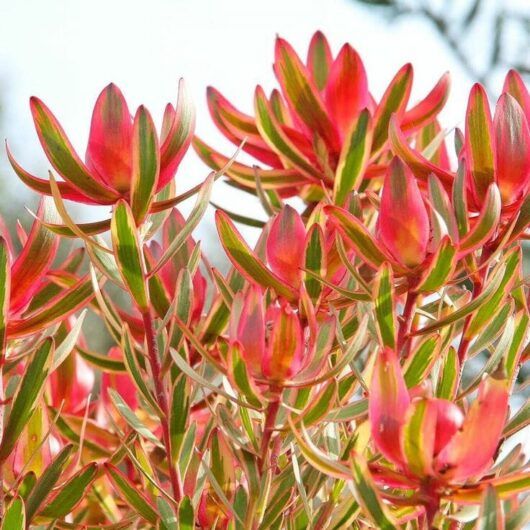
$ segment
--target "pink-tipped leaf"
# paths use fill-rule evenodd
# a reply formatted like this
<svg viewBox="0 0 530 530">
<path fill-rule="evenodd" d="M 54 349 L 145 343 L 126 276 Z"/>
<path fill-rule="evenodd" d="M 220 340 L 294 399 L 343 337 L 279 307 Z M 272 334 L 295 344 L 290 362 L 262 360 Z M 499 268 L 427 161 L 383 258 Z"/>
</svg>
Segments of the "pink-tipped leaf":
<svg viewBox="0 0 530 530">
<path fill-rule="evenodd" d="M 397 156 L 391 163 L 387 172 L 381 199 L 381 205 L 378 223 L 379 237 L 393 257 L 403 265 L 407 267 L 414 267 L 422 263 L 426 257 L 430 228 L 429 217 L 416 181 L 411 171 Z"/>
<path fill-rule="evenodd" d="M 86 156 L 87 165 L 104 183 L 113 189 L 122 192 L 129 190 L 131 177 L 133 125 L 131 115 L 123 94 L 117 86 L 111 83 L 101 92 L 96 102 L 93 112 Z"/>
<path fill-rule="evenodd" d="M 427 96 L 411 109 L 405 112 L 402 122 L 402 129 L 408 133 L 417 130 L 431 122 L 437 116 L 444 106 L 448 97 L 450 86 L 450 74 L 446 71 Z"/>
<path fill-rule="evenodd" d="M 388 137 L 388 125 L 392 114 L 396 113 L 398 117 L 402 116 L 407 106 L 411 90 L 413 78 L 413 69 L 411 64 L 405 64 L 397 73 L 386 90 L 379 105 L 378 106 L 374 118 L 375 127 L 374 132 L 374 139 L 372 149 L 373 153 L 377 153 L 382 149 L 386 142 Z"/>
<path fill-rule="evenodd" d="M 33 97 L 29 101 L 36 129 L 42 146 L 48 158 L 53 166 L 72 187 L 82 194 L 97 202 L 102 201 L 114 200 L 118 197 L 117 193 L 95 177 L 85 165 L 78 156 L 58 121 L 45 104 L 39 98 Z"/>
<path fill-rule="evenodd" d="M 405 420 L 406 413 L 410 403 L 410 399 L 396 352 L 390 348 L 384 348 L 378 353 L 373 372 L 369 398 L 369 417 L 373 439 L 378 450 L 388 459 L 392 462 L 401 466 L 403 459 L 400 442 L 400 433 Z"/>
<path fill-rule="evenodd" d="M 511 69 L 506 76 L 503 88 L 503 93 L 508 93 L 516 99 L 523 110 L 528 121 L 530 122 L 530 95 L 523 80 L 520 75 L 516 70 Z"/>
<path fill-rule="evenodd" d="M 326 103 L 331 116 L 343 138 L 347 135 L 354 122 L 362 109 L 369 107 L 370 103 L 370 98 L 368 90 L 368 83 L 364 66 L 359 54 L 349 45 L 345 44 L 333 63 L 325 92 Z"/>
<path fill-rule="evenodd" d="M 340 143 L 337 132 L 327 113 L 321 97 L 307 70 L 294 50 L 288 42 L 278 37 L 276 41 L 274 70 L 286 99 L 292 108 L 307 128 L 308 132 L 313 132 L 322 138 L 332 152 L 338 152 Z"/>
<path fill-rule="evenodd" d="M 169 131 L 165 140 L 160 147 L 160 174 L 157 189 L 158 191 L 165 187 L 173 177 L 192 140 L 195 128 L 195 109 L 186 85 L 181 78 L 179 84 L 178 99 L 173 123 Z"/>
<path fill-rule="evenodd" d="M 242 347 L 242 355 L 253 373 L 260 367 L 265 355 L 265 319 L 263 303 L 263 293 L 260 287 L 251 286 L 245 296 L 237 330 L 237 338 Z"/>
<path fill-rule="evenodd" d="M 474 84 L 469 96 L 466 118 L 466 133 L 465 140 L 466 162 L 476 200 L 480 203 L 485 197 L 488 187 L 495 182 L 495 148 L 493 126 L 487 95 L 484 88 L 479 84 Z"/>
<path fill-rule="evenodd" d="M 462 482 L 469 478 L 482 473 L 491 465 L 505 424 L 509 396 L 508 381 L 505 377 L 495 374 L 483 380 L 479 388 L 477 399 L 473 401 L 460 429 L 454 435 L 437 457 L 437 472 L 448 480 Z M 483 422 L 487 417 L 487 429 Z"/>
<path fill-rule="evenodd" d="M 270 231 L 267 240 L 267 244 L 266 248 L 268 261 L 272 271 L 282 278 L 285 282 L 296 288 L 300 285 L 305 247 L 306 230 L 301 217 L 295 209 L 288 205 L 281 210 L 272 223 Z"/>
<path fill-rule="evenodd" d="M 494 121 L 496 151 L 496 172 L 497 182 L 501 193 L 503 204 L 507 205 L 512 204 L 521 198 L 528 188 L 530 181 L 530 132 L 528 123 L 523 110 L 515 98 L 508 94 L 503 94 L 499 99 L 495 110 Z"/>
</svg>

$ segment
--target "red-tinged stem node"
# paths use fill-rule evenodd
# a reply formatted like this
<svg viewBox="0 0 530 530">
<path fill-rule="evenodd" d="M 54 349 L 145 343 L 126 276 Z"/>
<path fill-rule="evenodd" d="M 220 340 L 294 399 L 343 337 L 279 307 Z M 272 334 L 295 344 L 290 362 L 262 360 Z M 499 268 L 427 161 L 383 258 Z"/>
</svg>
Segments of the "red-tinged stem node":
<svg viewBox="0 0 530 530">
<path fill-rule="evenodd" d="M 273 465 L 274 455 L 274 451 L 269 451 L 270 446 L 273 433 L 275 429 L 276 420 L 280 407 L 281 391 L 277 388 L 271 388 L 272 394 L 272 398 L 265 412 L 265 421 L 260 453 L 260 470 L 261 474 L 266 468 L 267 461 Z"/>
</svg>

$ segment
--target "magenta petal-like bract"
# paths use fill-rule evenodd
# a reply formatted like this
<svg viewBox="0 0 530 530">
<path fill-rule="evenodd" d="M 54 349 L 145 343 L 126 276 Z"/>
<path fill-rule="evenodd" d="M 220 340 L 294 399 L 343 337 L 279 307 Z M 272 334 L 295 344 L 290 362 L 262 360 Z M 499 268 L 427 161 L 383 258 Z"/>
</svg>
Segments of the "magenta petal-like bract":
<svg viewBox="0 0 530 530">
<path fill-rule="evenodd" d="M 395 157 L 387 170 L 381 200 L 381 205 L 378 223 L 379 237 L 385 246 L 395 259 L 407 267 L 414 267 L 425 261 L 430 233 L 430 227 L 429 216 L 415 178 L 411 171 L 399 158 Z"/>
<path fill-rule="evenodd" d="M 118 191 L 125 191 L 130 188 L 132 151 L 132 134 L 133 128 L 131 115 L 124 97 L 119 88 L 111 83 L 102 91 L 97 100 L 93 112 L 86 156 L 87 166 L 98 175 L 105 184 Z"/>
<path fill-rule="evenodd" d="M 389 348 L 385 348 L 379 352 L 374 367 L 369 398 L 369 414 L 372 436 L 379 451 L 389 460 L 399 465 L 403 460 L 400 443 L 401 429 L 405 421 L 407 409 L 410 403 L 410 399 L 398 360 L 396 352 Z"/>
</svg>

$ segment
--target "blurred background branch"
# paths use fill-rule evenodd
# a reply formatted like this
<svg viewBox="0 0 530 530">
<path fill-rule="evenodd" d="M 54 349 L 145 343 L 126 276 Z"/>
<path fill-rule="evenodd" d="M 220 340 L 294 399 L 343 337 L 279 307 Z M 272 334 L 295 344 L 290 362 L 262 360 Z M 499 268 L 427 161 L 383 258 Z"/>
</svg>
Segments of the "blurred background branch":
<svg viewBox="0 0 530 530">
<path fill-rule="evenodd" d="M 432 26 L 472 80 L 480 82 L 491 90 L 498 79 L 510 68 L 514 68 L 527 78 L 530 74 L 530 2 L 522 0 L 363 0 L 352 0 L 357 3 L 379 11 L 384 15 L 388 23 L 394 23 L 407 18 L 419 18 Z"/>
</svg>

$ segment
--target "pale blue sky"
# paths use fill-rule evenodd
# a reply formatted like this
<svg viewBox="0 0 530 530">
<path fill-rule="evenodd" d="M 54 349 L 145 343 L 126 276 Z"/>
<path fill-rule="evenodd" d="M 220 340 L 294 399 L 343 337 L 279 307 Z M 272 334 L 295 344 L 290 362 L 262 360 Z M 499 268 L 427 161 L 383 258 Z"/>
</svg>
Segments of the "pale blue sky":
<svg viewBox="0 0 530 530">
<path fill-rule="evenodd" d="M 453 88 L 449 102 L 442 115 L 444 126 L 451 127 L 461 123 L 471 82 L 429 26 L 422 22 L 408 19 L 390 26 L 376 12 L 368 10 L 349 0 L 152 0 L 148 2 L 135 0 L 34 0 L 14 1 L 0 0 L 0 80 L 8 88 L 4 111 L 6 119 L 5 132 L 20 162 L 29 170 L 39 171 L 48 166 L 39 148 L 28 106 L 28 98 L 35 94 L 47 103 L 61 122 L 80 154 L 84 154 L 93 104 L 100 90 L 111 80 L 119 85 L 132 108 L 143 102 L 158 119 L 167 101 L 175 101 L 178 77 L 184 77 L 190 85 L 198 112 L 197 131 L 207 142 L 227 152 L 233 149 L 215 129 L 210 120 L 205 103 L 205 86 L 212 84 L 244 110 L 251 110 L 254 87 L 259 83 L 270 89 L 274 83 L 271 67 L 276 33 L 288 39 L 303 57 L 313 31 L 320 29 L 326 33 L 336 52 L 346 40 L 357 49 L 365 61 L 372 92 L 378 97 L 397 69 L 407 62 L 412 62 L 415 69 L 413 99 L 425 95 L 445 70 L 452 71 Z M 182 165 L 178 175 L 178 189 L 184 190 L 204 177 L 208 171 L 191 152 Z M 219 183 L 214 191 L 215 200 L 230 208 L 238 208 L 248 213 L 255 213 L 257 204 L 245 197 L 244 204 L 235 204 L 242 196 L 227 192 L 227 187 Z M 106 213 L 84 209 L 83 218 L 100 217 Z M 17 180 L 10 170 L 2 177 Z"/>
</svg>

